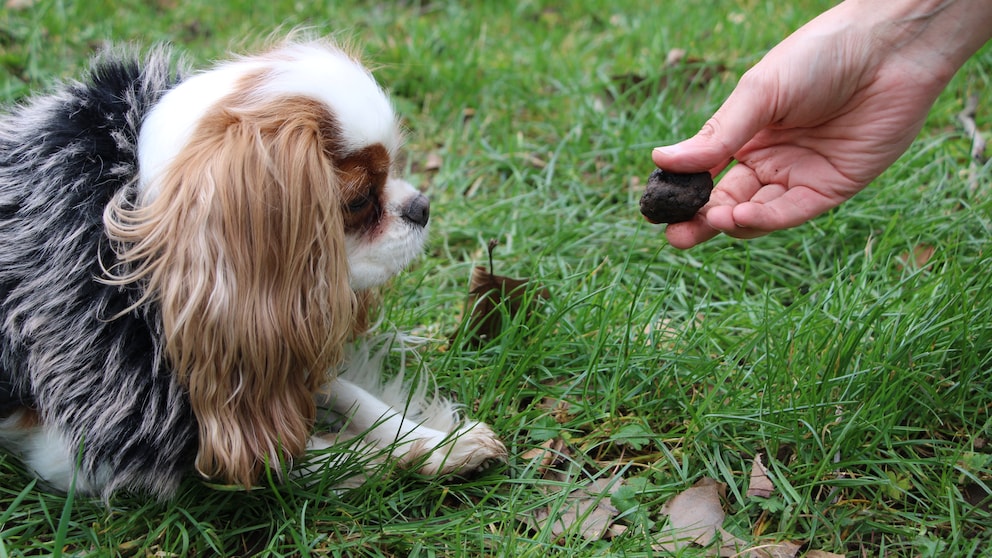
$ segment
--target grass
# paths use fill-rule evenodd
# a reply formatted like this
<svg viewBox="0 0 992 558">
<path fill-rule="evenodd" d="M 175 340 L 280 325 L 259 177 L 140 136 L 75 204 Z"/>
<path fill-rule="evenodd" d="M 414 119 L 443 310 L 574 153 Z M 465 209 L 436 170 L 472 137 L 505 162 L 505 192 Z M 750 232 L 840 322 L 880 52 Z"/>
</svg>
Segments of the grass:
<svg viewBox="0 0 992 558">
<path fill-rule="evenodd" d="M 721 238 L 686 252 L 674 251 L 636 212 L 640 186 L 652 168 L 649 148 L 693 134 L 726 96 L 742 71 L 792 29 L 832 3 L 827 1 L 617 2 L 452 2 L 223 2 L 39 0 L 26 8 L 0 11 L 0 98 L 12 101 L 79 71 L 92 51 L 107 41 L 174 41 L 198 63 L 250 46 L 275 30 L 304 25 L 352 37 L 364 50 L 406 121 L 409 178 L 432 195 L 433 240 L 425 258 L 392 284 L 385 309 L 389 324 L 437 339 L 422 354 L 439 385 L 506 438 L 510 462 L 467 480 L 426 478 L 396 469 L 347 494 L 330 493 L 334 471 L 316 486 L 274 485 L 246 493 L 216 490 L 191 477 L 174 501 L 161 503 L 123 494 L 107 503 L 46 493 L 14 459 L 0 453 L 0 556 L 55 554 L 90 555 L 578 556 L 649 555 L 664 503 L 705 475 L 727 484 L 725 529 L 749 541 L 797 540 L 812 548 L 853 556 L 988 556 L 992 518 L 992 309 L 989 166 L 970 167 L 969 142 L 956 127 L 955 116 L 969 92 L 987 91 L 992 80 L 992 52 L 987 48 L 970 61 L 939 100 L 919 138 L 903 159 L 854 200 L 804 226 L 745 243 Z M 571 449 L 574 464 L 591 475 L 623 474 L 630 489 L 613 499 L 627 532 L 610 540 L 585 540 L 575 527 L 561 536 L 529 521 L 540 509 L 565 507 L 567 497 L 523 453 L 557 437 Z M 496 273 L 532 279 L 552 293 L 533 315 L 509 319 L 501 334 L 480 347 L 468 342 L 463 328 L 468 276 L 494 238 Z M 751 459 L 763 453 L 778 491 L 766 501 L 746 497 Z M 665 68 L 665 55 L 677 47 L 696 60 L 683 67 Z M 992 129 L 989 105 L 979 107 L 979 129 Z M 933 256 L 918 265 L 910 255 L 929 247 Z M 441 162 L 436 170 L 426 168 L 429 155 Z"/>
</svg>

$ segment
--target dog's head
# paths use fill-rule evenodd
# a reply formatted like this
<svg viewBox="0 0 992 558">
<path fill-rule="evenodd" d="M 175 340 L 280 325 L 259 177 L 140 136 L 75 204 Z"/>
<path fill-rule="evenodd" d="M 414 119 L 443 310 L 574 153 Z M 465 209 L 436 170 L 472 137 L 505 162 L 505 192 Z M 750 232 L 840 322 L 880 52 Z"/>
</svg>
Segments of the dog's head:
<svg viewBox="0 0 992 558">
<path fill-rule="evenodd" d="M 181 385 L 188 389 L 199 427 L 198 469 L 204 476 L 248 486 L 255 482 L 262 469 L 303 452 L 315 417 L 313 394 L 326 379 L 327 371 L 340 360 L 345 342 L 367 327 L 371 290 L 395 275 L 422 251 L 429 212 L 428 200 L 395 174 L 395 160 L 402 139 L 391 104 L 365 67 L 339 47 L 320 41 L 284 44 L 258 56 L 241 58 L 192 77 L 165 94 L 143 122 L 138 140 L 140 176 L 138 198 L 120 196 L 105 214 L 108 233 L 119 245 L 119 282 L 140 284 L 145 290 L 144 303 L 160 306 L 166 356 Z"/>
</svg>

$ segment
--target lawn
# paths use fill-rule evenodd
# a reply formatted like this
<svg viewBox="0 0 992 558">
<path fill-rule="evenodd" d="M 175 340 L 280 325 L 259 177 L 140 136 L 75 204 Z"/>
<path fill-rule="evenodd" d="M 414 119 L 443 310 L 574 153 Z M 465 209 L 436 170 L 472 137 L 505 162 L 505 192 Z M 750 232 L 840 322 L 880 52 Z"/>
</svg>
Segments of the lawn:
<svg viewBox="0 0 992 558">
<path fill-rule="evenodd" d="M 360 488 L 337 495 L 326 485 L 274 484 L 249 492 L 217 489 L 192 476 L 169 503 L 121 494 L 108 502 L 46 493 L 13 457 L 0 453 L 0 557 L 55 554 L 149 556 L 643 556 L 660 554 L 674 504 L 694 485 L 714 487 L 726 540 L 798 556 L 992 556 L 992 282 L 990 165 L 970 160 L 971 143 L 956 119 L 969 95 L 992 90 L 992 47 L 973 58 L 942 95 L 917 141 L 900 161 L 854 200 L 804 226 L 747 242 L 720 238 L 688 251 L 675 250 L 639 215 L 637 201 L 652 167 L 650 149 L 694 134 L 730 91 L 740 74 L 781 38 L 833 2 L 716 1 L 424 2 L 245 0 L 8 0 L 0 12 L 0 100 L 10 102 L 78 73 L 90 55 L 108 42 L 172 43 L 198 66 L 301 25 L 359 44 L 405 121 L 408 178 L 432 197 L 432 239 L 425 257 L 386 289 L 385 324 L 433 339 L 420 350 L 423 368 L 475 418 L 489 422 L 508 444 L 509 460 L 470 478 L 428 478 L 390 469 Z M 510 316 L 501 305 L 503 328 L 480 344 L 471 336 L 467 286 L 473 267 L 487 264 L 491 239 L 495 274 L 531 280 L 523 296 L 533 311 Z M 992 134 L 992 99 L 985 92 L 978 103 L 977 127 Z M 771 490 L 754 496 L 756 455 L 766 467 Z M 679 556 L 713 555 L 722 543 L 666 551 Z"/>
</svg>

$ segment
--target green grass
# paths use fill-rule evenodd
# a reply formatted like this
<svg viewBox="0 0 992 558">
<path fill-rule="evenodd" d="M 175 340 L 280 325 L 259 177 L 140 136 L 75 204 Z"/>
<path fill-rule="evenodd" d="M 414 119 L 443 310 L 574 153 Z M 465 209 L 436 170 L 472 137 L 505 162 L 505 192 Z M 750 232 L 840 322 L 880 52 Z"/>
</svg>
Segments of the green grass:
<svg viewBox="0 0 992 558">
<path fill-rule="evenodd" d="M 433 479 L 394 469 L 357 490 L 336 496 L 331 472 L 318 486 L 276 485 L 246 493 L 215 490 L 191 478 L 171 503 L 121 495 L 107 503 L 46 493 L 10 456 L 0 454 L 0 555 L 147 555 L 536 556 L 649 555 L 662 504 L 705 475 L 728 484 L 724 528 L 749 541 L 799 540 L 815 548 L 855 556 L 989 556 L 992 491 L 992 265 L 989 166 L 978 167 L 977 190 L 969 189 L 969 142 L 956 128 L 955 116 L 969 92 L 990 90 L 992 50 L 986 48 L 968 63 L 939 101 L 919 139 L 900 162 L 850 203 L 802 227 L 744 243 L 721 238 L 686 252 L 674 251 L 637 213 L 640 186 L 652 169 L 649 148 L 693 134 L 729 92 L 738 76 L 779 39 L 832 2 L 699 1 L 695 2 L 327 2 L 224 2 L 38 0 L 31 8 L 0 10 L 0 98 L 14 100 L 77 73 L 93 50 L 107 41 L 174 41 L 198 64 L 254 44 L 276 30 L 306 25 L 356 40 L 406 120 L 409 178 L 432 196 L 432 240 L 427 256 L 391 285 L 385 311 L 389 324 L 437 339 L 422 354 L 440 386 L 505 437 L 510 461 L 469 480 Z M 611 540 L 584 540 L 574 530 L 559 537 L 526 521 L 542 508 L 563 506 L 566 490 L 556 491 L 521 454 L 556 436 L 568 442 L 576 465 L 592 475 L 622 473 L 630 483 L 621 505 L 626 533 Z M 509 320 L 502 334 L 480 348 L 466 341 L 463 323 L 468 277 L 496 238 L 496 273 L 533 279 L 552 293 L 533 316 Z M 751 458 L 762 451 L 779 490 L 768 502 L 746 498 Z M 665 55 L 678 47 L 698 61 L 684 68 L 664 68 Z M 935 248 L 926 266 L 904 265 L 901 260 L 921 245 Z M 978 126 L 992 131 L 992 105 L 982 102 Z M 423 170 L 429 153 L 441 157 L 438 171 Z"/>
</svg>

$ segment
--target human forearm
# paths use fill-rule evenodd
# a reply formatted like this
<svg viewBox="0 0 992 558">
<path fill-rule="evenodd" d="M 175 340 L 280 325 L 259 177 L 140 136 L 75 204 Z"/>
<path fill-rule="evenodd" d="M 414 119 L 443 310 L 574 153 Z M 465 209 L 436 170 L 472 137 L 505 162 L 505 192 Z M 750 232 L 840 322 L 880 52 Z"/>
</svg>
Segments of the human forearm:
<svg viewBox="0 0 992 558">
<path fill-rule="evenodd" d="M 992 37 L 992 3 L 987 0 L 903 0 L 891 2 L 879 2 L 875 0 L 847 0 L 835 9 L 845 11 L 849 20 L 874 25 L 874 35 L 882 48 L 924 64 L 935 73 L 934 78 L 945 83 L 964 63 L 972 55 Z"/>
</svg>

